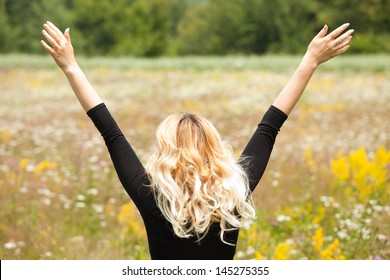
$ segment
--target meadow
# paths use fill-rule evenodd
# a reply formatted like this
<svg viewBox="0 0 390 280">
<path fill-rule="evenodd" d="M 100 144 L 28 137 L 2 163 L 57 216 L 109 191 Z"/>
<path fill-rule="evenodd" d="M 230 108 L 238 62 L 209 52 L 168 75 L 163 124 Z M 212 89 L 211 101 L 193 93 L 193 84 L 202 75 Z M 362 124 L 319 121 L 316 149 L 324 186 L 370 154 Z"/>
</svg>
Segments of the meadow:
<svg viewBox="0 0 390 280">
<path fill-rule="evenodd" d="M 390 72 L 389 55 L 374 56 L 343 56 L 321 66 L 313 78 L 301 100 L 279 133 L 269 165 L 254 195 L 258 222 L 241 231 L 235 259 L 390 259 Z M 76 100 L 63 74 L 48 57 L 9 55 L 0 58 L 0 259 L 149 259 L 149 255 L 142 220 L 120 184 L 100 135 Z M 266 56 L 262 57 L 250 57 L 130 59 L 81 58 L 80 62 L 90 80 L 102 97 L 142 161 L 146 161 L 151 152 L 157 125 L 170 113 L 180 111 L 197 112 L 210 119 L 238 156 L 248 141 L 264 113 L 287 81 L 300 59 L 294 56 Z"/>
</svg>

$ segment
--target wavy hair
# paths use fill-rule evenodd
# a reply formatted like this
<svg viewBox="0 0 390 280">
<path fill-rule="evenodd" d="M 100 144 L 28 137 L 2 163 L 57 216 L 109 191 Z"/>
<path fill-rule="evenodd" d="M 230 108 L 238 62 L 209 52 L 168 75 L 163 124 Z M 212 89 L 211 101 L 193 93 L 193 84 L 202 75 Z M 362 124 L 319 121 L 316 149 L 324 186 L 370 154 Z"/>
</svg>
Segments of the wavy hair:
<svg viewBox="0 0 390 280">
<path fill-rule="evenodd" d="M 182 238 L 188 238 L 195 235 L 200 240 L 206 235 L 212 223 L 220 223 L 220 237 L 223 242 L 229 244 L 224 239 L 224 233 L 245 225 L 255 219 L 255 212 L 249 194 L 248 179 L 243 169 L 234 159 L 231 147 L 222 143 L 220 136 L 215 128 L 207 119 L 196 114 L 179 113 L 171 115 L 162 122 L 157 129 L 156 134 L 157 139 L 154 152 L 146 166 L 146 170 L 151 181 L 151 186 L 154 192 L 157 204 L 165 218 L 170 222 L 176 235 Z"/>
</svg>

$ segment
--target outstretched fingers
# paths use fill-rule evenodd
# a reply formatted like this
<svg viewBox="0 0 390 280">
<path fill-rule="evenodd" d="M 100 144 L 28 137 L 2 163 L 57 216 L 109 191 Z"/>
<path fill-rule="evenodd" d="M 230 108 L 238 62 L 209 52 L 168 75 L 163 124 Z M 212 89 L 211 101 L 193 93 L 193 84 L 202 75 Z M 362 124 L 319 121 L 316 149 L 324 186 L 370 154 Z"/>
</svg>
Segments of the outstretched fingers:
<svg viewBox="0 0 390 280">
<path fill-rule="evenodd" d="M 48 21 L 43 25 L 44 29 L 42 32 L 42 33 L 48 41 L 52 46 L 54 48 L 60 47 L 64 42 L 68 41 L 66 37 L 64 35 L 55 25 Z"/>
<path fill-rule="evenodd" d="M 350 24 L 351 23 L 346 23 L 337 28 L 326 36 L 333 40 L 334 39 L 338 37 L 343 31 L 347 29 Z"/>
<path fill-rule="evenodd" d="M 42 30 L 42 32 L 43 35 L 53 48 L 59 47 L 58 46 L 57 42 L 49 32 L 46 29 Z"/>
<path fill-rule="evenodd" d="M 345 33 L 336 39 L 334 40 L 335 44 L 335 47 L 338 49 L 342 48 L 348 44 L 351 40 L 352 39 L 352 35 L 354 32 L 354 30 L 352 29 L 350 30 L 349 30 Z"/>
<path fill-rule="evenodd" d="M 50 54 L 54 53 L 53 52 L 53 50 L 45 41 L 41 40 L 40 42 L 42 47 Z"/>
</svg>

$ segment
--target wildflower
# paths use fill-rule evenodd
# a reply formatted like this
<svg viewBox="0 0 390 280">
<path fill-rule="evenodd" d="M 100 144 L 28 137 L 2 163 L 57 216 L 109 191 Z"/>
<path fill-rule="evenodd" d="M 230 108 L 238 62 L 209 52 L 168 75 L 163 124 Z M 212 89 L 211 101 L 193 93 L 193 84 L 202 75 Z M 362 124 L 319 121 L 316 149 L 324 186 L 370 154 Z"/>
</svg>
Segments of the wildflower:
<svg viewBox="0 0 390 280">
<path fill-rule="evenodd" d="M 26 158 L 24 158 L 20 161 L 19 165 L 20 169 L 24 169 L 28 166 L 29 162 L 30 161 Z"/>
<path fill-rule="evenodd" d="M 338 239 L 336 238 L 333 242 L 332 244 L 331 244 L 320 253 L 321 257 L 321 259 L 326 260 L 339 259 L 340 256 L 342 258 L 340 259 L 345 259 L 345 257 L 341 255 L 340 244 Z"/>
<path fill-rule="evenodd" d="M 8 250 L 16 249 L 17 247 L 16 241 L 15 243 L 13 240 L 10 241 L 4 244 L 4 248 Z"/>
<path fill-rule="evenodd" d="M 102 205 L 98 204 L 92 204 L 92 208 L 94 209 L 96 213 L 103 213 L 104 209 L 104 207 Z"/>
<path fill-rule="evenodd" d="M 137 210 L 133 204 L 133 203 L 130 202 L 123 205 L 120 212 L 117 217 L 118 222 L 124 226 L 124 228 L 123 228 L 125 232 L 131 232 L 137 236 L 141 237 L 145 237 L 144 235 L 144 231 L 143 227 L 138 221 L 138 214 Z"/>
<path fill-rule="evenodd" d="M 371 233 L 370 229 L 364 227 L 361 229 L 362 239 L 366 240 L 370 239 L 370 233 Z"/>
<path fill-rule="evenodd" d="M 349 169 L 348 160 L 346 157 L 341 157 L 337 160 L 332 160 L 331 163 L 331 168 L 332 172 L 336 175 L 338 180 L 343 181 L 345 181 L 349 179 L 350 173 Z"/>
<path fill-rule="evenodd" d="M 249 255 L 250 255 L 256 252 L 256 250 L 251 246 L 250 245 L 247 249 L 246 254 Z"/>
<path fill-rule="evenodd" d="M 338 237 L 341 239 L 346 239 L 348 235 L 346 231 L 344 229 L 342 230 L 337 232 Z"/>
<path fill-rule="evenodd" d="M 37 176 L 41 175 L 41 173 L 47 170 L 56 170 L 58 166 L 57 162 L 55 161 L 48 161 L 44 160 L 38 164 L 34 169 L 35 175 Z"/>
<path fill-rule="evenodd" d="M 42 201 L 43 204 L 48 206 L 51 205 L 51 199 L 49 198 L 43 198 Z"/>
<path fill-rule="evenodd" d="M 77 208 L 83 208 L 87 205 L 83 202 L 76 202 L 75 205 Z"/>
<path fill-rule="evenodd" d="M 383 234 L 377 234 L 377 238 L 378 240 L 382 240 L 383 241 L 387 239 L 385 235 Z"/>
<path fill-rule="evenodd" d="M 304 159 L 308 167 L 310 172 L 312 173 L 316 172 L 316 165 L 314 160 L 313 159 L 313 152 L 311 148 L 310 147 L 306 149 L 304 155 Z"/>
<path fill-rule="evenodd" d="M 291 219 L 291 217 L 286 215 L 281 215 L 277 216 L 276 220 L 279 222 L 290 221 Z"/>
<path fill-rule="evenodd" d="M 98 190 L 95 188 L 90 188 L 92 189 L 88 189 L 87 192 L 89 194 L 94 195 L 94 196 L 98 194 Z"/>
<path fill-rule="evenodd" d="M 279 243 L 275 249 L 274 258 L 274 259 L 279 260 L 287 260 L 290 256 L 291 252 L 291 245 L 286 243 Z"/>
<path fill-rule="evenodd" d="M 255 254 L 255 259 L 258 260 L 262 260 L 264 258 L 262 254 L 258 251 L 256 251 Z"/>
<path fill-rule="evenodd" d="M 52 253 L 48 251 L 49 252 L 46 252 L 44 253 L 44 257 L 49 258 L 52 256 Z"/>
<path fill-rule="evenodd" d="M 321 250 L 324 240 L 323 232 L 323 228 L 321 227 L 317 229 L 314 236 L 313 235 L 312 239 L 314 246 L 314 250 L 318 252 Z"/>
</svg>

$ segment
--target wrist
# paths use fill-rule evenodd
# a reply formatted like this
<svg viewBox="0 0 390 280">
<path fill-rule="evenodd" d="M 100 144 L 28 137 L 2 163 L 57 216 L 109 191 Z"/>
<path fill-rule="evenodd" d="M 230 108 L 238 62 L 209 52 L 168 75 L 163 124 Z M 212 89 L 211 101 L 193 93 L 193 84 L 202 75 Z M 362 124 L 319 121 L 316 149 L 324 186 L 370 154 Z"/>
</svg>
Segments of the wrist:
<svg viewBox="0 0 390 280">
<path fill-rule="evenodd" d="M 65 75 L 70 75 L 72 74 L 80 71 L 80 68 L 78 64 L 76 63 L 72 64 L 71 64 L 61 68 Z"/>
<path fill-rule="evenodd" d="M 305 67 L 307 67 L 313 70 L 316 70 L 320 64 L 320 62 L 319 62 L 309 53 L 307 51 L 303 58 L 301 64 L 305 65 Z"/>
</svg>

